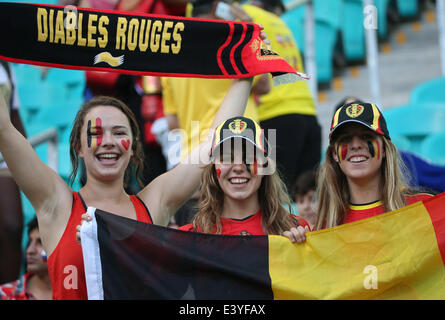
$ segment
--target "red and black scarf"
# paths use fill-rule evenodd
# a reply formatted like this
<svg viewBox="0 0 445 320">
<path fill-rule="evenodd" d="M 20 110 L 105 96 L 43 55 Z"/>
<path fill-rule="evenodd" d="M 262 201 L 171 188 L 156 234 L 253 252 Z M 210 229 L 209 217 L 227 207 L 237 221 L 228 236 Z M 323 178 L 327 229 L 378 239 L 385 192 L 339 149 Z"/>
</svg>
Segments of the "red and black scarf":
<svg viewBox="0 0 445 320">
<path fill-rule="evenodd" d="M 257 24 L 157 15 L 153 15 L 81 8 L 46 5 L 15 3 L 0 3 L 0 30 L 2 30 L 2 40 L 0 44 L 0 58 L 8 61 L 53 67 L 85 70 L 108 71 L 140 75 L 175 76 L 209 78 L 242 78 L 270 72 L 283 82 L 292 82 L 306 77 L 292 68 L 284 59 L 266 47 L 259 37 L 260 29 Z"/>
</svg>

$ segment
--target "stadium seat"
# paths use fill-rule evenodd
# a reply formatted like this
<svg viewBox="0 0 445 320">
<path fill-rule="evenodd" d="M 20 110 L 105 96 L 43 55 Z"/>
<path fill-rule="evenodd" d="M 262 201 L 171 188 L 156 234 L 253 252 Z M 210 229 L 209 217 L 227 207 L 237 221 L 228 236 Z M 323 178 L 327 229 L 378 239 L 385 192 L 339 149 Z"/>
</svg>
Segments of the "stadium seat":
<svg viewBox="0 0 445 320">
<path fill-rule="evenodd" d="M 363 18 L 364 20 L 362 0 L 345 0 L 343 8 L 343 17 L 341 25 L 342 35 L 342 40 L 345 56 L 348 61 L 360 61 L 364 59 L 366 54 L 365 41 L 365 37 L 363 25 Z"/>
<path fill-rule="evenodd" d="M 338 32 L 333 26 L 325 22 L 321 21 L 317 21 L 315 28 L 316 30 L 316 37 L 315 41 L 316 51 L 317 77 L 318 83 L 328 83 L 332 80 L 333 76 L 333 61 L 334 51 L 337 39 Z"/>
<path fill-rule="evenodd" d="M 443 131 L 445 120 L 445 108 L 432 104 L 423 104 L 425 105 L 413 107 L 412 105 L 408 105 L 396 107 L 383 111 L 388 127 L 390 135 L 399 135 L 403 136 L 409 140 L 411 145 L 411 151 L 421 154 L 421 145 L 424 139 L 431 134 Z"/>
<path fill-rule="evenodd" d="M 375 2 L 374 3 L 377 9 L 378 15 L 378 34 L 379 38 L 383 39 L 387 37 L 388 34 L 387 13 L 390 0 L 375 0 Z"/>
<path fill-rule="evenodd" d="M 328 1 L 316 0 L 314 4 L 315 32 L 315 46 L 317 70 L 317 80 L 321 83 L 327 83 L 331 81 L 333 76 L 333 56 L 339 30 L 343 5 L 343 0 L 332 0 Z M 305 38 L 304 25 L 306 9 L 304 4 L 283 14 L 282 17 L 292 31 L 299 47 L 303 54 L 305 50 Z"/>
<path fill-rule="evenodd" d="M 414 106 L 420 105 L 426 103 L 436 103 L 445 105 L 445 77 L 441 77 L 425 82 L 417 86 L 411 93 L 410 99 L 410 103 Z"/>
<path fill-rule="evenodd" d="M 443 128 L 444 131 L 432 134 L 425 139 L 422 144 L 421 152 L 422 156 L 433 162 L 435 164 L 445 166 L 445 128 Z"/>
<path fill-rule="evenodd" d="M 331 81 L 333 77 L 333 57 L 336 44 L 341 25 L 341 19 L 343 8 L 343 0 L 332 0 L 328 1 L 320 0 L 314 0 L 314 14 L 316 22 L 315 30 L 316 30 L 315 42 L 316 50 L 317 78 L 319 83 L 327 83 Z"/>
<path fill-rule="evenodd" d="M 323 21 L 328 23 L 334 28 L 338 30 L 340 28 L 341 20 L 343 9 L 343 0 L 331 0 L 327 1 L 323 0 L 314 0 L 314 13 L 316 21 Z"/>
<path fill-rule="evenodd" d="M 39 67 L 31 65 L 14 63 L 11 63 L 12 69 L 13 69 L 17 84 L 19 85 L 23 83 L 38 83 L 42 81 L 42 74 L 39 68 Z"/>
<path fill-rule="evenodd" d="M 303 54 L 305 50 L 305 38 L 304 34 L 305 30 L 304 31 L 305 14 L 306 10 L 304 5 L 301 6 L 285 12 L 281 17 L 286 24 L 292 32 L 299 48 L 301 53 Z"/>
<path fill-rule="evenodd" d="M 418 12 L 418 0 L 397 0 L 397 4 L 398 12 L 401 17 L 406 17 L 404 18 L 412 17 L 416 16 Z"/>
<path fill-rule="evenodd" d="M 73 98 L 78 98 L 83 96 L 84 91 L 86 84 L 86 77 L 84 71 L 74 70 L 55 68 L 51 68 L 45 78 L 46 83 L 61 85 L 65 86 L 66 94 L 68 99 Z"/>
<path fill-rule="evenodd" d="M 394 134 L 395 135 L 391 135 L 391 140 L 396 146 L 398 150 L 411 150 L 411 144 L 408 138 L 405 137 L 405 136 Z"/>
</svg>

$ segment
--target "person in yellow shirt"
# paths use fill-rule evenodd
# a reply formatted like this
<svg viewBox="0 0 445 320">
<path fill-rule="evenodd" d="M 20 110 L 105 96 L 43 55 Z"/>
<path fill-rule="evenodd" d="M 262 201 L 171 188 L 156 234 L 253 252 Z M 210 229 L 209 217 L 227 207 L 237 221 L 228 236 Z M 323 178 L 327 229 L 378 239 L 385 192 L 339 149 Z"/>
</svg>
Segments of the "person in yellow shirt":
<svg viewBox="0 0 445 320">
<path fill-rule="evenodd" d="M 185 134 L 181 140 L 181 151 L 180 160 L 184 158 L 191 150 L 207 138 L 207 134 L 213 119 L 230 85 L 231 79 L 214 79 L 171 77 L 161 78 L 164 112 L 168 121 L 170 130 L 181 128 Z M 262 75 L 254 78 L 252 92 L 248 102 L 244 116 L 252 119 L 258 122 L 258 115 L 254 99 L 254 94 L 258 95 L 266 93 L 270 90 L 270 83 L 267 75 Z M 216 2 L 212 0 L 192 0 L 193 7 L 192 16 L 196 17 L 210 19 L 219 19 L 215 14 L 215 6 Z M 243 21 L 247 15 L 241 10 L 235 11 L 235 19 Z"/>
<path fill-rule="evenodd" d="M 259 97 L 258 103 L 258 115 L 261 127 L 267 132 L 271 129 L 276 129 L 276 153 L 277 165 L 290 192 L 298 176 L 305 171 L 316 169 L 320 161 L 321 153 L 321 128 L 317 120 L 316 107 L 307 82 L 302 80 L 294 83 L 272 86 L 270 92 Z M 252 18 L 254 23 L 262 24 L 271 42 L 271 47 L 293 67 L 300 72 L 305 72 L 299 50 L 291 31 L 278 15 L 284 8 L 280 0 L 254 0 L 240 5 Z"/>
</svg>

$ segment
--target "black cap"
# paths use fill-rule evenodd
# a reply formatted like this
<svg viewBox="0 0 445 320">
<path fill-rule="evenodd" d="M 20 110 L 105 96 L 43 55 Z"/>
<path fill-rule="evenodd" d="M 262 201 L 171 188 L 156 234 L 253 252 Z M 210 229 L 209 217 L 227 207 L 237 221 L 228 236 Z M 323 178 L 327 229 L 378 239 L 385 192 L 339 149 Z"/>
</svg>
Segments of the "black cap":
<svg viewBox="0 0 445 320">
<path fill-rule="evenodd" d="M 367 127 L 372 130 L 378 134 L 382 135 L 389 139 L 390 139 L 389 133 L 387 127 L 386 122 L 381 112 L 378 107 L 374 104 L 368 103 L 361 103 L 353 102 L 339 108 L 335 113 L 332 120 L 330 133 L 329 137 L 332 141 L 332 136 L 335 130 L 344 124 L 352 122 L 359 123 Z"/>
</svg>

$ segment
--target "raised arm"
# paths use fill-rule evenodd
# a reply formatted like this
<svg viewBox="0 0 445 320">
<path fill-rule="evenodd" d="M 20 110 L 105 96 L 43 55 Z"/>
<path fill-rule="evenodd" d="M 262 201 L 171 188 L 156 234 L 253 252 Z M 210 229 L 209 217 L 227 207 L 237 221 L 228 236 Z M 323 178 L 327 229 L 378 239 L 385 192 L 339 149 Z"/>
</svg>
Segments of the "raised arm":
<svg viewBox="0 0 445 320">
<path fill-rule="evenodd" d="M 51 169 L 44 164 L 39 158 L 29 143 L 17 129 L 12 125 L 4 98 L 0 94 L 0 150 L 16 183 L 28 198 L 36 211 L 43 240 L 45 246 L 53 242 L 44 234 L 59 232 L 61 228 L 63 233 L 64 226 L 63 221 L 68 221 L 69 209 L 66 212 L 66 217 L 60 215 L 57 217 L 56 213 L 64 212 L 66 210 L 59 210 L 63 207 L 70 208 L 72 200 L 70 189 L 62 179 Z M 51 250 L 52 246 L 50 244 L 46 249 Z"/>
<path fill-rule="evenodd" d="M 142 190 L 139 194 L 149 208 L 155 224 L 163 225 L 167 225 L 170 218 L 177 210 L 199 187 L 202 170 L 205 163 L 199 159 L 208 159 L 212 139 L 208 139 L 190 152 L 189 156 L 173 169 L 160 176 Z M 212 123 L 211 129 L 215 129 L 222 122 L 231 117 L 239 116 L 243 114 L 251 91 L 252 77 L 245 79 L 237 79 L 233 80 L 225 97 Z"/>
</svg>

